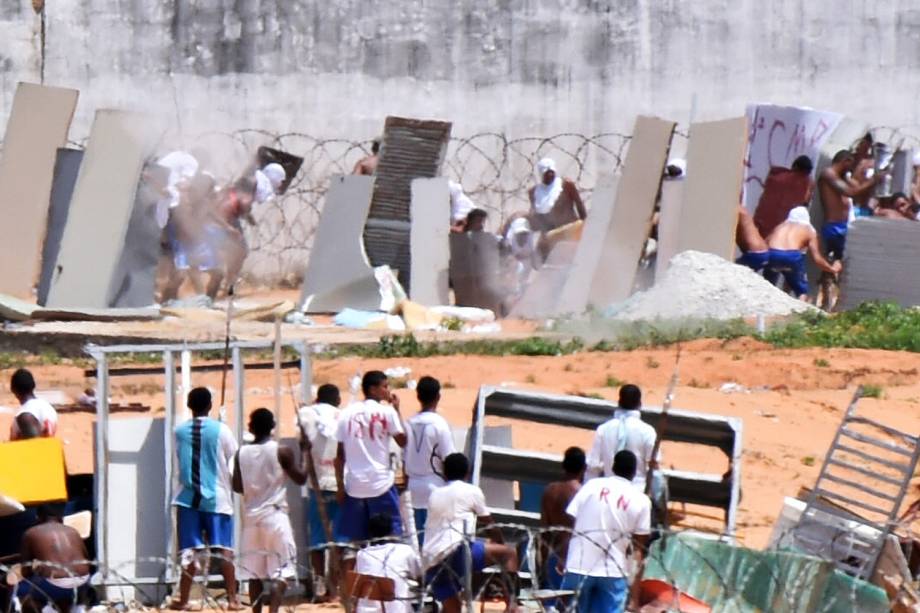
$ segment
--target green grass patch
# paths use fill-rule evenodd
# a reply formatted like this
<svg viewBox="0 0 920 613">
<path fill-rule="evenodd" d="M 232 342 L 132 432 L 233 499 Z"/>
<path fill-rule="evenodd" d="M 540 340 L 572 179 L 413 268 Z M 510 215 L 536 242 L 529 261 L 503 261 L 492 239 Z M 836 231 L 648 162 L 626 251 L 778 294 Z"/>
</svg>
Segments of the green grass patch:
<svg viewBox="0 0 920 613">
<path fill-rule="evenodd" d="M 862 397 L 867 398 L 871 398 L 880 399 L 884 397 L 884 389 L 882 386 L 873 384 L 864 384 L 863 387 Z"/>
<path fill-rule="evenodd" d="M 920 352 L 920 308 L 903 308 L 892 302 L 867 302 L 852 310 L 828 316 L 811 313 L 798 316 L 789 322 L 769 330 L 763 338 L 776 347 L 788 348 L 814 347 L 895 350 Z"/>
</svg>

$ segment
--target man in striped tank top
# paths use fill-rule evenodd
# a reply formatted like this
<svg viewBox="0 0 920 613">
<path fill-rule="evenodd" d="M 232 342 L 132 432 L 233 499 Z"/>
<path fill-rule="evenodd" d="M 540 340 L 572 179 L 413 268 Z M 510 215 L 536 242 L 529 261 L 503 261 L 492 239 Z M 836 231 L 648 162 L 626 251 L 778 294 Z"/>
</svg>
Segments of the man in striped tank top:
<svg viewBox="0 0 920 613">
<path fill-rule="evenodd" d="M 231 487 L 230 462 L 237 449 L 237 443 L 230 429 L 224 424 L 207 416 L 212 408 L 211 393 L 205 388 L 200 387 L 189 391 L 187 405 L 194 417 L 175 428 L 176 448 L 181 489 L 173 502 L 177 509 L 177 536 L 183 571 L 179 586 L 179 599 L 171 604 L 172 608 L 184 609 L 188 607 L 190 588 L 196 572 L 196 553 L 211 549 L 221 561 L 220 565 L 226 588 L 229 610 L 240 610 L 233 561 L 233 512 Z M 208 565 L 206 560 L 204 565 L 205 571 Z"/>
<path fill-rule="evenodd" d="M 240 557 L 240 579 L 249 580 L 249 595 L 254 613 L 260 613 L 268 590 L 270 612 L 275 613 L 279 610 L 287 581 L 296 578 L 296 548 L 286 500 L 285 475 L 299 485 L 304 485 L 308 476 L 301 466 L 292 448 L 281 446 L 271 438 L 275 425 L 274 414 L 264 407 L 251 412 L 248 429 L 254 438 L 253 443 L 244 446 L 237 452 L 233 476 L 233 490 L 243 495 L 243 526 Z"/>
</svg>

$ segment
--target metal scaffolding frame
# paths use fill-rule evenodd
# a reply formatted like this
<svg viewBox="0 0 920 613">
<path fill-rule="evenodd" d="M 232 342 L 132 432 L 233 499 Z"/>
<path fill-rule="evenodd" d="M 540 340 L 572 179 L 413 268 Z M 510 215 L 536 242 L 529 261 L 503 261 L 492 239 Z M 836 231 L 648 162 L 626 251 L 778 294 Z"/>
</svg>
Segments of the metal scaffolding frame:
<svg viewBox="0 0 920 613">
<path fill-rule="evenodd" d="M 221 342 L 137 345 L 133 344 L 106 346 L 88 344 L 84 351 L 94 359 L 96 366 L 96 399 L 94 503 L 95 507 L 94 528 L 96 539 L 97 558 L 102 569 L 109 568 L 107 544 L 109 536 L 106 515 L 108 511 L 110 444 L 108 437 L 109 423 L 109 390 L 111 377 L 137 374 L 128 369 L 124 372 L 110 372 L 109 356 L 120 354 L 143 353 L 162 353 L 165 399 L 165 411 L 163 435 L 165 493 L 162 510 L 162 520 L 165 524 L 167 560 L 174 560 L 176 555 L 172 509 L 174 473 L 174 447 L 173 434 L 177 404 L 176 391 L 177 354 L 208 351 L 222 351 L 229 347 L 234 391 L 233 398 L 235 434 L 238 441 L 242 440 L 245 417 L 245 366 L 242 351 L 272 349 L 276 343 L 272 340 L 259 341 L 231 341 L 228 346 Z M 300 386 L 300 402 L 309 404 L 312 381 L 309 344 L 305 341 L 282 341 L 279 345 L 293 349 L 299 354 Z M 167 563 L 164 577 L 121 577 L 114 583 L 107 585 L 123 585 L 126 579 L 136 585 L 170 583 L 175 580 Z M 239 522 L 235 522 L 235 544 L 239 546 Z M 238 498 L 234 501 L 237 507 L 240 503 Z"/>
</svg>

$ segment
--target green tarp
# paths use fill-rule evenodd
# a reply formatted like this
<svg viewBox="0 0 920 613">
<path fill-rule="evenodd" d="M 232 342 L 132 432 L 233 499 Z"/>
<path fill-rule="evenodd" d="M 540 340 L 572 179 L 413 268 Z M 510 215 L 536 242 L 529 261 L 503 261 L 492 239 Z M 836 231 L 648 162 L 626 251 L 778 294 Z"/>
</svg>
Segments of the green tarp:
<svg viewBox="0 0 920 613">
<path fill-rule="evenodd" d="M 828 562 L 816 558 L 790 552 L 750 550 L 695 536 L 683 535 L 668 535 L 652 545 L 644 578 L 664 580 L 684 592 L 711 605 L 714 612 L 825 613 L 883 613 L 890 610 L 887 596 L 881 588 L 839 572 Z"/>
</svg>

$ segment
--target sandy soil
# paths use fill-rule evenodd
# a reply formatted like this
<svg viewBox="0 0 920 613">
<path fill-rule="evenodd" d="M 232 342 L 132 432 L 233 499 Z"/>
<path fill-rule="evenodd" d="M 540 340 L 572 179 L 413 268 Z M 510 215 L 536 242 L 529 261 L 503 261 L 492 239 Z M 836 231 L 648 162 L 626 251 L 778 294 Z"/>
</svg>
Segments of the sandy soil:
<svg viewBox="0 0 920 613">
<path fill-rule="evenodd" d="M 755 548 L 764 547 L 784 497 L 814 483 L 820 464 L 856 384 L 871 383 L 884 387 L 884 398 L 863 400 L 860 409 L 878 420 L 910 433 L 920 431 L 919 354 L 856 350 L 777 350 L 748 339 L 727 342 L 701 340 L 684 346 L 675 408 L 739 417 L 744 421 L 743 494 L 738 525 L 740 542 Z M 468 426 L 479 385 L 504 385 L 563 393 L 597 394 L 610 399 L 616 398 L 616 388 L 607 385 L 615 380 L 641 384 L 647 405 L 660 404 L 673 368 L 674 348 L 627 352 L 593 353 L 559 357 L 494 357 L 457 356 L 422 359 L 367 360 L 350 358 L 314 362 L 314 383 L 334 382 L 347 391 L 349 379 L 358 371 L 397 366 L 411 367 L 413 379 L 428 374 L 438 377 L 445 386 L 441 411 L 453 425 Z M 513 444 L 519 448 L 560 453 L 570 445 L 590 446 L 591 433 L 517 422 L 513 424 Z M 92 414 L 62 414 L 60 428 L 70 472 L 87 472 L 92 469 Z M 162 412 L 163 397 L 158 378 L 134 376 L 113 380 L 112 401 L 141 402 L 152 406 L 155 414 Z M 75 398 L 91 382 L 76 365 L 33 366 L 40 388 L 61 391 Z M 685 445 L 664 445 L 664 464 L 682 469 L 714 472 L 726 462 L 717 451 L 711 456 L 694 452 Z M 271 371 L 248 373 L 246 407 L 273 406 Z M 705 528 L 719 525 L 718 514 L 706 509 L 689 509 L 679 525 Z M 293 403 L 288 390 L 297 381 L 283 377 L 283 434 L 293 435 Z M 399 390 L 405 416 L 417 409 L 410 389 Z M 193 383 L 220 389 L 219 373 L 197 376 Z M 725 382 L 734 382 L 749 388 L 750 392 L 727 394 L 718 390 Z M 0 405 L 11 408 L 15 401 L 5 389 L 0 396 Z M 8 431 L 9 413 L 0 414 L 0 438 Z M 908 501 L 919 495 L 912 487 Z"/>
</svg>

